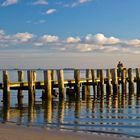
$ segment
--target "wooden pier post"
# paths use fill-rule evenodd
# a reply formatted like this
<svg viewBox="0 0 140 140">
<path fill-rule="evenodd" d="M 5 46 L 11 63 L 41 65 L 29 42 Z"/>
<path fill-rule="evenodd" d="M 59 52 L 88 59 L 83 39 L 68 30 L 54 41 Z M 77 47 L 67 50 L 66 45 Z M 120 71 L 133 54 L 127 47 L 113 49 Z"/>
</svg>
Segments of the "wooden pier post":
<svg viewBox="0 0 140 140">
<path fill-rule="evenodd" d="M 56 76 L 56 70 L 52 69 L 54 70 L 51 70 L 51 80 L 54 81 Z"/>
<path fill-rule="evenodd" d="M 92 80 L 93 90 L 93 94 L 95 100 L 96 98 L 96 93 L 97 95 L 96 91 L 95 80 L 96 76 L 95 78 L 96 73 L 95 75 L 95 70 L 93 68 L 91 71 Z"/>
<path fill-rule="evenodd" d="M 27 72 L 28 86 L 28 103 L 29 105 L 35 102 L 34 89 L 34 82 L 33 75 L 33 71 L 29 70 Z"/>
<path fill-rule="evenodd" d="M 114 98 L 118 97 L 118 80 L 117 73 L 117 69 L 111 69 L 112 78 L 113 90 L 113 94 Z"/>
<path fill-rule="evenodd" d="M 18 104 L 20 107 L 23 103 L 23 93 L 22 95 L 23 91 L 24 90 L 19 89 L 17 94 Z M 21 82 L 19 83 L 23 82 L 24 76 L 24 72 L 20 70 L 19 72 L 18 70 L 18 82 Z M 20 85 L 21 85 L 21 84 L 20 83 Z"/>
<path fill-rule="evenodd" d="M 43 96 L 43 99 L 47 100 L 45 99 L 51 99 L 52 97 L 52 82 L 51 77 L 52 79 L 51 75 L 51 71 L 49 70 L 45 70 L 44 73 L 44 86 L 45 92 Z"/>
<path fill-rule="evenodd" d="M 128 72 L 129 86 L 129 96 L 134 95 L 134 78 L 132 68 L 130 68 L 129 67 Z"/>
<path fill-rule="evenodd" d="M 87 84 L 89 81 L 90 78 L 91 80 L 91 70 L 90 69 L 86 69 L 86 74 Z M 90 86 L 88 84 L 86 87 L 86 94 L 87 98 L 90 98 Z"/>
<path fill-rule="evenodd" d="M 136 77 L 137 89 L 137 96 L 140 97 L 140 68 L 136 68 Z"/>
<path fill-rule="evenodd" d="M 97 85 L 97 98 L 100 99 L 101 95 L 101 91 L 100 82 L 98 82 Z M 97 79 L 101 80 L 100 79 L 100 73 L 101 75 L 100 70 L 99 68 L 97 71 Z"/>
<path fill-rule="evenodd" d="M 75 86 L 74 89 L 75 87 L 76 97 L 78 99 L 80 99 L 80 71 L 81 70 L 78 69 L 74 70 L 74 76 L 75 82 Z"/>
<path fill-rule="evenodd" d="M 87 88 L 84 84 L 82 87 L 82 100 L 86 100 L 87 98 L 87 93 L 86 95 L 87 89 Z"/>
<path fill-rule="evenodd" d="M 3 105 L 6 106 L 8 107 L 6 108 L 10 108 L 10 81 L 8 71 L 4 70 L 6 71 L 3 71 Z"/>
<path fill-rule="evenodd" d="M 112 89 L 111 80 L 111 76 L 110 69 L 107 69 L 106 72 L 107 79 L 106 90 L 106 95 L 109 100 L 109 97 L 111 97 L 111 87 Z"/>
<path fill-rule="evenodd" d="M 59 69 L 57 73 L 58 77 L 58 81 L 59 91 L 59 98 L 64 98 L 64 74 L 62 69 L 60 69 L 60 71 Z"/>
<path fill-rule="evenodd" d="M 101 98 L 103 101 L 104 97 L 104 70 L 102 68 L 100 71 L 100 82 L 101 94 Z"/>
<path fill-rule="evenodd" d="M 125 96 L 126 98 L 126 69 L 124 69 L 123 68 L 121 77 L 122 91 L 122 96 Z"/>
<path fill-rule="evenodd" d="M 33 85 L 34 95 L 35 97 L 36 86 L 36 82 L 37 76 L 36 71 L 33 71 Z"/>
<path fill-rule="evenodd" d="M 51 83 L 52 88 L 51 86 L 52 92 L 52 96 L 54 92 L 55 93 L 56 93 L 56 89 L 54 89 L 54 82 L 56 79 L 56 71 L 57 70 L 53 69 L 51 71 L 51 77 L 52 85 Z"/>
<path fill-rule="evenodd" d="M 75 99 L 75 90 L 72 88 L 68 88 L 70 87 L 66 88 L 66 95 L 69 101 L 71 100 L 74 101 Z"/>
</svg>

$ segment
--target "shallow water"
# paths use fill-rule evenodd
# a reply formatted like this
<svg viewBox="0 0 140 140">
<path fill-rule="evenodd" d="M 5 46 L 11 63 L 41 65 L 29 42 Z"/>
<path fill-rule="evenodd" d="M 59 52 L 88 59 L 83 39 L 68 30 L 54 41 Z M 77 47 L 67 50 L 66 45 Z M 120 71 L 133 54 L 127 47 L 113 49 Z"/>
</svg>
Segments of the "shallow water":
<svg viewBox="0 0 140 140">
<path fill-rule="evenodd" d="M 38 101 L 36 104 L 28 107 L 25 103 L 22 109 L 20 106 L 20 108 L 16 105 L 9 110 L 4 110 L 6 109 L 1 108 L 0 118 L 1 122 L 10 122 L 15 123 L 19 125 L 34 126 L 40 126 L 59 129 L 78 131 L 93 132 L 103 133 L 118 134 L 136 137 L 140 137 L 140 104 L 139 100 L 134 97 L 131 101 L 126 99 L 121 100 L 119 103 L 118 99 L 112 101 L 111 98 L 109 101 L 103 100 L 105 101 L 97 101 L 99 100 L 93 101 L 92 99 L 87 101 L 75 101 L 75 102 L 64 100 L 60 101 L 56 100 L 52 100 L 45 102 Z"/>
<path fill-rule="evenodd" d="M 98 133 L 116 134 L 129 136 L 136 137 L 140 137 L 140 100 L 137 96 L 115 98 L 111 97 L 107 100 L 106 98 L 103 100 L 93 99 L 93 93 L 91 89 L 91 98 L 87 100 L 72 101 L 66 98 L 60 102 L 58 98 L 45 102 L 41 100 L 41 90 L 36 90 L 36 100 L 35 104 L 28 106 L 28 92 L 24 90 L 24 103 L 22 107 L 17 105 L 17 91 L 11 91 L 11 102 L 10 109 L 4 109 L 2 101 L 0 104 L 0 121 L 5 123 L 7 122 L 14 123 L 20 125 L 30 126 L 34 126 L 59 129 L 77 131 L 81 131 L 93 133 L 97 132 Z M 12 81 L 16 81 L 17 76 L 15 71 L 11 71 L 12 76 L 11 77 Z M 42 80 L 42 72 L 38 71 L 38 80 Z M 72 73 L 67 73 L 67 78 L 73 79 Z M 0 100 L 2 100 L 2 91 L 0 91 Z M 84 73 L 83 76 L 84 78 Z"/>
</svg>

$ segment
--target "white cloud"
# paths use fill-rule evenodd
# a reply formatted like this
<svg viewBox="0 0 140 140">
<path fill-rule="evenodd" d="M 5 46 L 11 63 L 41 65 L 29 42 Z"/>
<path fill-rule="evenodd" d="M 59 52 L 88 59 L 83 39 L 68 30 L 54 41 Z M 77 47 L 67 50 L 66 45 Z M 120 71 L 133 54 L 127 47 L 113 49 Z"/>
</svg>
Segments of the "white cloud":
<svg viewBox="0 0 140 140">
<path fill-rule="evenodd" d="M 27 32 L 23 33 L 17 33 L 13 35 L 8 35 L 2 30 L 0 30 L 0 47 L 11 47 L 16 45 L 27 44 L 31 43 L 31 41 L 34 37 L 34 35 L 32 34 Z"/>
<path fill-rule="evenodd" d="M 46 20 L 45 19 L 41 19 L 36 21 L 31 20 L 27 20 L 26 23 L 29 24 L 42 24 L 46 23 Z"/>
<path fill-rule="evenodd" d="M 14 39 L 18 42 L 24 43 L 27 42 L 33 38 L 35 36 L 33 34 L 26 32 L 24 33 L 18 33 L 13 36 L 13 40 Z"/>
<path fill-rule="evenodd" d="M 58 41 L 59 37 L 58 36 L 48 35 L 43 35 L 43 37 L 41 37 L 41 40 L 47 43 L 50 43 Z"/>
<path fill-rule="evenodd" d="M 46 15 L 52 14 L 56 12 L 56 9 L 51 9 L 47 10 L 44 14 L 48 14 Z"/>
<path fill-rule="evenodd" d="M 90 0 L 79 0 L 79 3 L 86 3 L 92 1 Z"/>
<path fill-rule="evenodd" d="M 32 3 L 34 5 L 48 5 L 48 2 L 45 0 L 38 0 Z"/>
<path fill-rule="evenodd" d="M 77 50 L 81 52 L 89 52 L 93 51 L 94 48 L 96 48 L 96 46 L 87 44 L 78 44 L 76 47 Z"/>
<path fill-rule="evenodd" d="M 38 36 L 31 33 L 27 32 L 16 33 L 12 35 L 6 34 L 6 32 L 4 30 L 0 29 L 0 48 L 11 47 L 16 46 L 14 47 L 27 46 L 34 46 L 38 47 L 42 46 L 42 48 L 47 48 L 47 50 L 49 50 L 53 52 L 57 51 L 62 52 L 60 51 L 71 52 L 82 52 L 82 53 L 86 52 L 97 53 L 102 53 L 121 54 L 119 53 L 128 54 L 140 54 L 140 39 L 125 39 L 127 40 L 117 38 L 115 37 L 107 37 L 103 34 L 98 34 L 92 35 L 94 34 L 89 34 L 84 37 L 72 37 L 72 36 L 62 39 L 58 38 L 60 37 L 56 35 L 45 34 L 41 36 Z"/>
<path fill-rule="evenodd" d="M 61 4 L 65 7 L 74 7 L 78 6 L 82 4 L 85 4 L 92 1 L 93 0 L 75 0 L 75 2 L 71 3 L 69 3 Z"/>
<path fill-rule="evenodd" d="M 37 40 L 34 44 L 34 45 L 40 47 L 38 46 L 43 46 L 47 44 L 49 44 L 56 43 L 59 39 L 59 37 L 58 36 L 45 34 L 46 35 L 44 35 L 38 39 Z"/>
<path fill-rule="evenodd" d="M 126 44 L 136 47 L 140 47 L 140 40 L 138 39 L 134 39 L 132 40 L 126 41 Z"/>
<path fill-rule="evenodd" d="M 0 39 L 3 39 L 5 34 L 4 30 L 1 30 L 0 28 Z"/>
<path fill-rule="evenodd" d="M 18 3 L 18 0 L 6 0 L 0 5 L 4 7 Z"/>
<path fill-rule="evenodd" d="M 80 38 L 79 37 L 73 38 L 75 37 L 68 37 L 66 40 L 67 43 L 76 43 L 80 42 Z"/>
<path fill-rule="evenodd" d="M 115 44 L 120 43 L 120 40 L 119 39 L 114 37 L 110 37 L 108 38 L 104 36 L 105 35 L 100 33 L 95 35 L 89 34 L 85 37 L 85 41 L 88 43 L 102 44 Z"/>
</svg>

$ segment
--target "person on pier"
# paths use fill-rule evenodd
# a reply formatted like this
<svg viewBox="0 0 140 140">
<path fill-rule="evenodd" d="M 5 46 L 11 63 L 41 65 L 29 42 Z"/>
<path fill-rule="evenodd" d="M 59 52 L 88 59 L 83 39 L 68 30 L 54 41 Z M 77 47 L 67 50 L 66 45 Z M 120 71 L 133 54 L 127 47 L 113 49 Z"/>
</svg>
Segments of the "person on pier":
<svg viewBox="0 0 140 140">
<path fill-rule="evenodd" d="M 118 70 L 118 77 L 121 77 L 121 73 L 123 68 L 123 63 L 120 61 L 119 61 L 117 66 Z"/>
</svg>

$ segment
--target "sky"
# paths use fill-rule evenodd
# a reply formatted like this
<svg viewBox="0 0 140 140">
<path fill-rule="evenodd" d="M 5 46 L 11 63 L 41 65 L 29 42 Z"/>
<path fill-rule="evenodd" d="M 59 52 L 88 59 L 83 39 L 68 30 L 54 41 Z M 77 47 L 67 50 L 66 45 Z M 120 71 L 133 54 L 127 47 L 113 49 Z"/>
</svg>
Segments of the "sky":
<svg viewBox="0 0 140 140">
<path fill-rule="evenodd" d="M 140 7 L 139 9 L 140 0 L 0 0 L 0 68 L 66 68 L 64 67 L 72 68 L 109 68 L 116 67 L 118 61 L 121 60 L 124 64 L 125 67 L 139 67 L 140 51 Z"/>
</svg>

